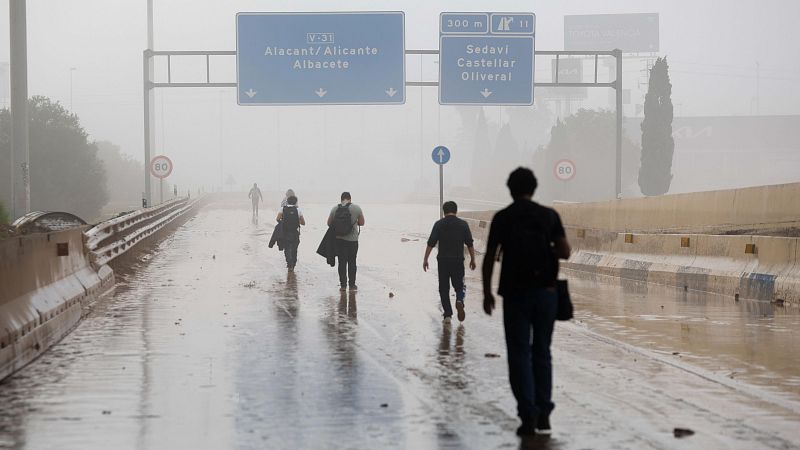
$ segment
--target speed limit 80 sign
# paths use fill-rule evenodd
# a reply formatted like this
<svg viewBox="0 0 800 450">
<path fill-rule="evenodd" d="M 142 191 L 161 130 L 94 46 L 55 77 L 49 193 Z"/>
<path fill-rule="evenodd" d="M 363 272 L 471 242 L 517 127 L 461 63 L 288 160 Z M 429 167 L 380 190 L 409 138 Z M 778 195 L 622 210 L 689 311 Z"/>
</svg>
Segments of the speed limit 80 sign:
<svg viewBox="0 0 800 450">
<path fill-rule="evenodd" d="M 168 177 L 172 173 L 173 169 L 173 163 L 168 157 L 161 155 L 153 157 L 150 163 L 150 171 L 153 176 L 157 178 L 163 179 Z"/>
<path fill-rule="evenodd" d="M 575 177 L 576 173 L 576 168 L 574 162 L 570 161 L 572 160 L 565 159 L 557 161 L 554 167 L 554 174 L 556 178 L 561 181 L 567 181 L 571 180 Z"/>
</svg>

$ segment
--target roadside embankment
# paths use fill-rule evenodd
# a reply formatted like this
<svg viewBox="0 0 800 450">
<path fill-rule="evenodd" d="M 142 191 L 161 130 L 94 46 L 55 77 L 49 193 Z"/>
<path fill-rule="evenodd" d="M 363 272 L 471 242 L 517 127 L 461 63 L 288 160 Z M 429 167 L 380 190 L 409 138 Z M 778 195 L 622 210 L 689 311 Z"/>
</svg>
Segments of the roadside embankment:
<svg viewBox="0 0 800 450">
<path fill-rule="evenodd" d="M 86 226 L 63 231 L 17 236 L 0 241 L 0 380 L 27 364 L 61 339 L 79 322 L 84 308 L 96 300 L 113 292 L 114 278 L 112 270 L 106 265 L 95 268 L 90 264 L 83 233 Z"/>
</svg>

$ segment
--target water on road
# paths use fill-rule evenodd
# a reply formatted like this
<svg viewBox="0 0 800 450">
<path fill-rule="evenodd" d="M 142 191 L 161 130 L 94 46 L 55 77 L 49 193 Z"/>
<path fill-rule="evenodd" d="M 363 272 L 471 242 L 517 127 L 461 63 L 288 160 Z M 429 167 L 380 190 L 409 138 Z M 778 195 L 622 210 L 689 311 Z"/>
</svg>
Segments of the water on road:
<svg viewBox="0 0 800 450">
<path fill-rule="evenodd" d="M 436 207 L 363 205 L 367 222 L 359 244 L 359 292 L 339 293 L 336 271 L 315 253 L 330 205 L 303 205 L 306 220 L 296 272 L 287 274 L 281 253 L 266 247 L 275 213 L 262 208 L 261 219 L 253 221 L 247 203 L 231 206 L 211 205 L 161 243 L 121 279 L 114 299 L 98 305 L 73 333 L 28 367 L 0 385 L 0 448 L 138 448 L 279 448 L 567 448 L 794 448 L 799 445 L 800 395 L 797 389 L 798 313 L 790 308 L 758 316 L 751 307 L 697 294 L 684 294 L 653 287 L 637 288 L 572 276 L 578 321 L 558 324 L 554 344 L 555 389 L 554 436 L 522 442 L 515 436 L 515 405 L 508 387 L 501 318 L 482 314 L 478 273 L 468 273 L 467 321 L 443 327 L 434 271 L 421 271 L 425 238 L 436 215 Z M 673 436 L 674 427 L 691 428 L 695 435 L 679 439 Z"/>
</svg>

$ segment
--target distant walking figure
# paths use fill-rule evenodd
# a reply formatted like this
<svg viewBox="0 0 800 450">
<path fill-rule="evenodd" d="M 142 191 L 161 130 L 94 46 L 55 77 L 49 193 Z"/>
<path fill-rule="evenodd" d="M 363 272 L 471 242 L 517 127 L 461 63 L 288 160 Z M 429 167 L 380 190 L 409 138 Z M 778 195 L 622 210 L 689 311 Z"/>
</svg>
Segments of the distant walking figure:
<svg viewBox="0 0 800 450">
<path fill-rule="evenodd" d="M 490 287 L 495 259 L 502 255 L 502 263 L 498 293 L 503 297 L 503 316 L 507 348 L 510 384 L 517 403 L 518 414 L 522 422 L 516 433 L 521 436 L 550 433 L 549 416 L 555 405 L 552 401 L 552 371 L 550 346 L 557 310 L 557 292 L 558 258 L 567 259 L 571 252 L 558 212 L 531 201 L 538 182 L 531 170 L 521 167 L 511 172 L 507 184 L 514 202 L 496 214 L 492 220 L 483 267 L 484 311 L 490 316 L 496 303 Z"/>
<path fill-rule="evenodd" d="M 296 196 L 295 192 L 291 189 L 287 189 L 285 196 L 281 202 L 280 207 L 281 208 L 287 206 L 289 197 L 294 196 Z"/>
<path fill-rule="evenodd" d="M 361 208 L 357 205 L 352 203 L 351 194 L 344 191 L 341 195 L 341 202 L 331 210 L 327 223 L 333 230 L 335 238 L 336 255 L 338 259 L 338 271 L 340 282 L 340 290 L 345 291 L 348 287 L 352 291 L 357 290 L 356 279 L 357 267 L 356 263 L 358 250 L 358 241 L 360 233 L 360 227 L 365 225 L 364 216 Z"/>
<path fill-rule="evenodd" d="M 287 203 L 277 215 L 276 219 L 282 226 L 282 237 L 284 244 L 284 252 L 288 270 L 293 271 L 297 262 L 297 253 L 300 241 L 300 226 L 305 226 L 305 221 L 302 212 L 297 205 L 298 199 L 293 195 L 287 198 Z"/>
<path fill-rule="evenodd" d="M 261 192 L 256 183 L 255 182 L 250 190 L 248 196 L 251 200 L 252 204 L 252 215 L 257 216 L 259 212 L 259 202 L 263 201 L 263 197 Z"/>
<path fill-rule="evenodd" d="M 464 265 L 464 247 L 466 246 L 470 255 L 470 269 L 474 271 L 476 267 L 472 236 L 468 224 L 463 220 L 457 217 L 457 204 L 451 200 L 443 204 L 443 211 L 446 216 L 435 223 L 427 243 L 423 264 L 423 270 L 427 271 L 429 267 L 428 259 L 434 247 L 438 246 L 437 262 L 438 268 L 439 290 L 445 323 L 450 323 L 453 312 L 450 300 L 450 283 L 452 285 L 456 295 L 456 306 L 459 321 L 465 321 L 464 299 L 466 294 L 464 279 L 465 274 Z"/>
</svg>

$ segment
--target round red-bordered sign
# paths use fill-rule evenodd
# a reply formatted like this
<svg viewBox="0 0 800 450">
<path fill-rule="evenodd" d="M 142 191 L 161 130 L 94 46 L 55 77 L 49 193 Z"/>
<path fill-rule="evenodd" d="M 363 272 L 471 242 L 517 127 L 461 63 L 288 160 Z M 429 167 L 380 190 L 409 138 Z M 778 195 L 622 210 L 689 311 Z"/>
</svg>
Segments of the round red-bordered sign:
<svg viewBox="0 0 800 450">
<path fill-rule="evenodd" d="M 157 178 L 163 179 L 168 177 L 172 173 L 173 169 L 173 164 L 171 160 L 167 157 L 163 155 L 159 155 L 152 158 L 150 165 L 150 171 L 153 176 Z"/>
<path fill-rule="evenodd" d="M 575 177 L 576 173 L 576 168 L 574 162 L 568 159 L 563 159 L 556 162 L 553 170 L 555 178 L 561 181 L 570 181 Z"/>
</svg>

